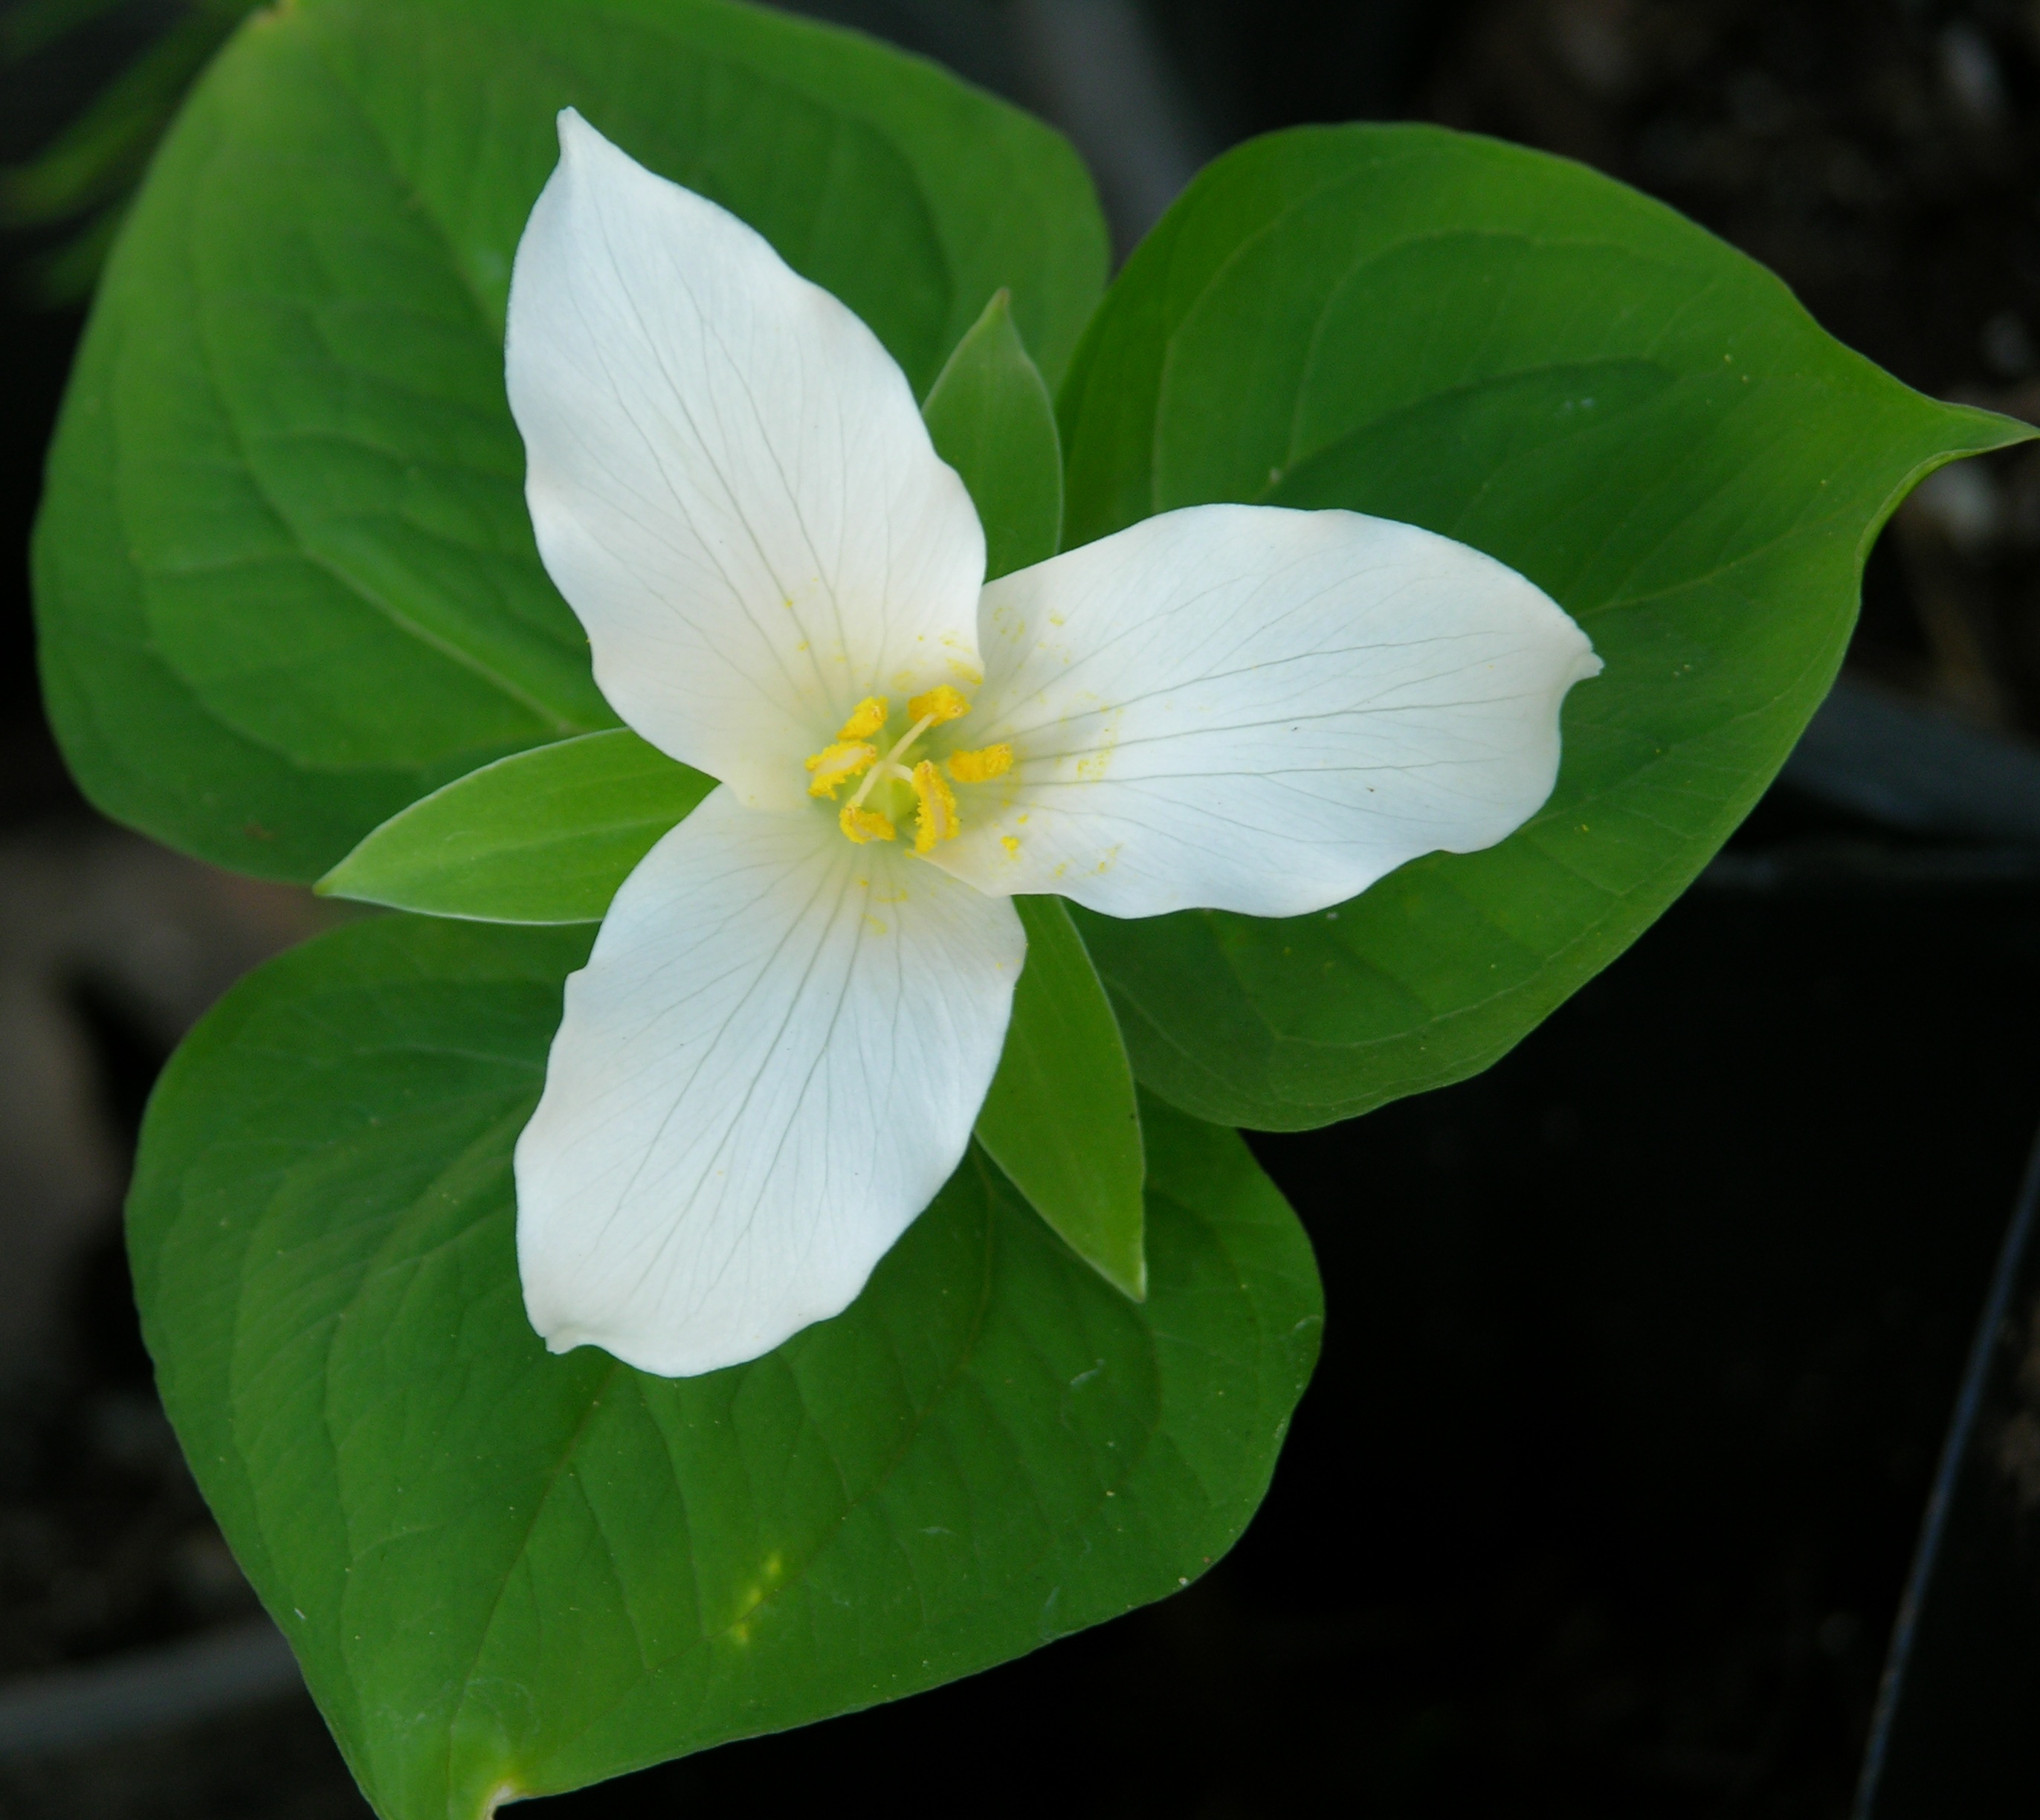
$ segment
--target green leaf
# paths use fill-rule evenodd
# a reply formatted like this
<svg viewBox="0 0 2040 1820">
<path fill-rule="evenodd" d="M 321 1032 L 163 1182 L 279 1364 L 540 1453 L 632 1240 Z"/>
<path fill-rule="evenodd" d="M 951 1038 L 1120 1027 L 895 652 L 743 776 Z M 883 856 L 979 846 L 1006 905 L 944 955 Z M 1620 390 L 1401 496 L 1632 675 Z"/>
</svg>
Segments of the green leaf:
<svg viewBox="0 0 2040 1820">
<path fill-rule="evenodd" d="M 1347 508 L 1414 523 L 1480 547 L 1537 581 L 1588 629 L 1608 668 L 1566 699 L 1563 771 L 1545 810 L 1494 850 L 1420 859 L 1330 913 L 1278 922 L 1209 912 L 1126 923 L 1080 913 L 1078 923 L 1112 992 L 1141 1079 L 1202 1117 L 1277 1129 L 1316 1125 L 1466 1076 L 1492 1062 L 1636 937 L 1691 881 L 1768 783 L 1830 683 L 1854 621 L 1863 560 L 1878 527 L 1912 484 L 1950 458 L 2022 440 L 2023 425 L 1914 394 L 1824 334 L 1774 277 L 1670 211 L 1570 162 L 1418 126 L 1301 130 L 1247 144 L 1205 171 L 1128 263 L 1089 333 L 1060 398 L 1069 484 L 1066 543 L 1082 543 L 1159 510 L 1216 501 Z"/>
<path fill-rule="evenodd" d="M 496 922 L 558 924 L 600 921 L 622 881 L 661 836 L 687 816 L 715 786 L 715 780 L 675 761 L 626 729 L 578 737 L 499 760 L 437 790 L 380 825 L 318 884 L 321 893 L 432 914 Z"/>
<path fill-rule="evenodd" d="M 1134 1080 L 1111 1003 L 1061 899 L 1021 896 L 1012 900 L 1027 931 L 1028 948 L 999 1067 L 976 1123 L 977 1140 L 1052 1228 L 1108 1281 L 1137 1302 L 1148 1293 L 1144 1237 L 1144 1151 Z"/>
<path fill-rule="evenodd" d="M 1059 548 L 1063 515 L 1062 456 L 1052 403 L 1046 386 L 1012 322 L 1009 291 L 1002 289 L 954 350 L 927 398 L 923 413 L 936 450 L 964 478 L 986 532 L 988 581 L 1045 559 Z"/>
<path fill-rule="evenodd" d="M 206 1494 L 384 1820 L 478 1820 L 499 1797 L 564 1790 L 667 1757 L 893 1698 L 977 1670 L 1178 1589 L 1225 1551 L 1257 1506 L 1318 1344 L 1320 1292 L 1303 1231 L 1235 1136 L 1149 1108 L 1151 1296 L 1136 1308 L 1067 1251 L 984 1162 L 969 1159 L 846 1312 L 752 1365 L 688 1380 L 650 1378 L 590 1349 L 550 1357 L 525 1323 L 514 1264 L 511 1147 L 536 1100 L 565 974 L 583 958 L 588 935 L 392 917 L 355 924 L 282 958 L 237 988 L 186 1042 L 151 1102 L 129 1217 L 137 1289 L 165 1399 Z"/>
<path fill-rule="evenodd" d="M 34 556 L 44 672 L 52 722 L 80 782 L 107 812 L 208 859 L 276 877 L 316 878 L 405 804 L 500 756 L 615 724 L 591 678 L 584 638 L 539 565 L 522 495 L 523 454 L 503 396 L 501 335 L 511 257 L 531 203 L 556 160 L 555 112 L 571 103 L 632 154 L 751 220 L 797 268 L 857 309 L 922 389 L 995 291 L 1010 286 L 1015 320 L 1053 379 L 1102 287 L 1106 238 L 1088 181 L 1070 148 L 1049 129 L 927 65 L 858 36 L 718 0 L 306 0 L 251 17 L 204 75 L 160 150 L 109 261 L 55 444 Z"/>
</svg>

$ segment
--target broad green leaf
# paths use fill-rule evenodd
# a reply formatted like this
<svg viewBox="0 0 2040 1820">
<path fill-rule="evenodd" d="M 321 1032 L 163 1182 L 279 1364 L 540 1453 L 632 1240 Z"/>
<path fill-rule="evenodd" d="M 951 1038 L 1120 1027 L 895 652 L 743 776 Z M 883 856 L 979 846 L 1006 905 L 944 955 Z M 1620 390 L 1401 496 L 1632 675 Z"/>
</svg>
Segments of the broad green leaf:
<svg viewBox="0 0 2040 1820">
<path fill-rule="evenodd" d="M 663 835 L 679 823 L 715 787 L 715 780 L 675 761 L 626 729 L 582 736 L 502 759 L 437 790 L 377 828 L 317 885 L 322 893 L 440 916 L 498 922 L 552 924 L 599 922 L 624 878 Z"/>
<path fill-rule="evenodd" d="M 1107 1281 L 1137 1301 L 1147 1295 L 1147 1272 L 1143 1243 L 1144 1163 L 1136 1092 L 1121 1034 L 1104 988 L 1060 899 L 1021 896 L 1012 900 L 1027 931 L 1028 948 L 1000 1064 L 976 1125 L 978 1140 L 1052 1228 Z"/>
<path fill-rule="evenodd" d="M 166 1401 L 207 1498 L 384 1820 L 478 1820 L 499 1798 L 565 1789 L 670 1756 L 890 1699 L 971 1672 L 1178 1589 L 1224 1552 L 1257 1507 L 1318 1344 L 1320 1292 L 1303 1231 L 1235 1137 L 1150 1106 L 1149 1300 L 1136 1307 L 1070 1252 L 975 1152 L 848 1311 L 752 1365 L 688 1380 L 649 1378 L 591 1349 L 551 1357 L 525 1323 L 514 1264 L 511 1147 L 536 1100 L 565 974 L 583 958 L 590 935 L 390 916 L 356 923 L 284 957 L 238 987 L 186 1042 L 151 1102 L 129 1216 L 137 1290 Z"/>
<path fill-rule="evenodd" d="M 406 803 L 500 756 L 615 724 L 591 680 L 584 638 L 539 565 L 522 497 L 523 454 L 503 397 L 501 333 L 511 257 L 530 206 L 556 159 L 555 112 L 569 103 L 641 161 L 728 205 L 868 321 L 920 389 L 1001 286 L 1048 374 L 1057 376 L 1102 284 L 1106 238 L 1088 181 L 1070 148 L 1049 129 L 927 65 L 860 36 L 721 0 L 304 0 L 253 16 L 207 73 L 162 145 L 108 266 L 55 445 L 35 556 L 44 680 L 54 725 L 83 787 L 108 813 L 208 859 L 277 877 L 314 878 Z"/>
<path fill-rule="evenodd" d="M 1065 543 L 1083 543 L 1154 512 L 1216 500 L 1350 508 L 1413 522 L 1478 546 L 1528 575 L 1585 626 L 1608 667 L 1566 699 L 1563 771 L 1545 810 L 1496 849 L 1420 859 L 1334 912 L 1283 922 L 1199 912 L 1131 923 L 1079 915 L 1144 1082 L 1205 1118 L 1273 1129 L 1316 1125 L 1467 1075 L 1493 1061 L 1638 935 L 1696 874 L 1775 773 L 1833 677 L 1854 619 L 1864 558 L 1878 527 L 1912 484 L 1947 459 L 2022 440 L 2023 426 L 1915 394 L 1824 334 L 1774 277 L 1670 211 L 1577 165 L 1494 142 L 1414 126 L 1303 129 L 1247 144 L 1205 171 L 1128 263 L 1088 334 L 1060 399 L 1069 478 Z"/>
<path fill-rule="evenodd" d="M 965 480 L 986 532 L 988 581 L 1045 559 L 1059 547 L 1063 511 L 1062 458 L 1052 402 L 1040 371 L 1029 356 L 1012 320 L 1010 292 L 1001 290 L 951 355 L 927 398 L 923 413 L 935 448 Z"/>
</svg>

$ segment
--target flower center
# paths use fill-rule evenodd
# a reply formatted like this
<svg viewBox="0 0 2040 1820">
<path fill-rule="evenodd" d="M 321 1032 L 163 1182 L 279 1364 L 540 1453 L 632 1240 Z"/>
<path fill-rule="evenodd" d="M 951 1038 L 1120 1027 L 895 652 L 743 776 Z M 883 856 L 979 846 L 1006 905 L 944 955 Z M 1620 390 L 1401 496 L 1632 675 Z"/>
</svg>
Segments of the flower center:
<svg viewBox="0 0 2040 1820">
<path fill-rule="evenodd" d="M 933 758 L 923 755 L 910 766 L 907 758 L 924 735 L 968 714 L 971 704 L 956 687 L 942 684 L 908 701 L 905 729 L 896 740 L 886 741 L 890 707 L 885 698 L 870 697 L 858 704 L 832 742 L 805 761 L 810 796 L 834 800 L 839 788 L 854 779 L 862 780 L 838 814 L 844 836 L 855 843 L 896 839 L 896 821 L 911 808 L 916 817 L 913 851 L 925 856 L 942 841 L 954 839 L 962 828 L 953 782 L 968 784 L 991 781 L 1008 771 L 1014 760 L 1010 746 L 1001 743 L 976 751 L 951 751 L 945 759 L 947 776 Z"/>
</svg>

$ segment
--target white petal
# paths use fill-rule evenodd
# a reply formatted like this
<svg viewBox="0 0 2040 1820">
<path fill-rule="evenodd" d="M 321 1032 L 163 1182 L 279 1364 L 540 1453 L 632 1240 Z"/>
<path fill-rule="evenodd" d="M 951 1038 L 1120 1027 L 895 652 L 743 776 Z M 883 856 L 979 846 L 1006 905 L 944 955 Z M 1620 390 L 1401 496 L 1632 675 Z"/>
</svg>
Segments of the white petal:
<svg viewBox="0 0 2040 1820">
<path fill-rule="evenodd" d="M 621 888 L 585 969 L 571 977 L 539 1106 L 516 1148 L 519 1262 L 529 1317 L 554 1352 L 592 1342 L 639 1369 L 687 1376 L 750 1360 L 844 1307 L 960 1161 L 999 1057 L 1026 939 L 1010 904 L 985 897 L 888 846 L 852 847 L 823 809 L 760 813 L 719 789 L 655 847 Z"/>
<path fill-rule="evenodd" d="M 936 683 L 977 680 L 975 611 L 985 561 L 983 534 L 963 483 L 935 455 L 904 376 L 870 331 L 842 303 L 790 271 L 763 238 L 719 206 L 645 170 L 569 109 L 560 116 L 561 161 L 535 208 L 517 250 L 508 307 L 508 394 L 527 449 L 527 499 L 546 569 L 588 631 L 597 682 L 618 714 L 653 744 L 730 784 L 750 802 L 794 803 L 805 789 L 801 760 L 831 738 L 849 707 L 869 694 L 906 695 Z"/>
<path fill-rule="evenodd" d="M 980 634 L 989 674 L 967 729 L 972 746 L 1010 742 L 1016 763 L 1003 779 L 964 793 L 962 836 L 939 851 L 936 862 L 988 892 L 1056 893 L 1116 916 L 1140 916 L 1197 906 L 1267 916 L 1297 915 L 1349 899 L 1394 867 L 1429 851 L 1471 851 L 1499 841 L 1543 803 L 1557 775 L 1560 706 L 1569 687 L 1600 669 L 1585 634 L 1536 587 L 1480 552 L 1414 527 L 1355 514 L 1213 505 L 1167 513 L 990 584 L 980 601 Z"/>
</svg>

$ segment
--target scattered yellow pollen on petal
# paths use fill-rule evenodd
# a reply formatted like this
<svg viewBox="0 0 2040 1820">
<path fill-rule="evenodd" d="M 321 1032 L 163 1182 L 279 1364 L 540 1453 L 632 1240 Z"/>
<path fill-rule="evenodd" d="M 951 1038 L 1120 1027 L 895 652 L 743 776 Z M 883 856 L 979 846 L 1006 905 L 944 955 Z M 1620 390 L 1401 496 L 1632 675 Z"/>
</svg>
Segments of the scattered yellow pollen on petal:
<svg viewBox="0 0 2040 1820">
<path fill-rule="evenodd" d="M 974 752 L 957 751 L 950 755 L 947 763 L 951 775 L 958 782 L 975 783 L 992 780 L 1008 772 L 1014 762 L 1010 744 L 1002 743 Z"/>
<path fill-rule="evenodd" d="M 851 805 L 845 807 L 839 814 L 839 824 L 844 835 L 855 843 L 862 844 L 874 840 L 891 841 L 897 837 L 894 824 L 883 814 Z"/>
<path fill-rule="evenodd" d="M 812 775 L 808 790 L 810 796 L 832 798 L 843 782 L 863 773 L 877 760 L 877 748 L 862 741 L 832 744 L 805 761 L 805 767 Z"/>
<path fill-rule="evenodd" d="M 1016 837 L 1010 836 L 1002 836 L 999 843 L 1010 856 L 1018 857 L 1020 843 Z"/>
<path fill-rule="evenodd" d="M 969 711 L 969 703 L 958 690 L 944 683 L 911 699 L 908 704 L 909 718 L 917 722 L 926 718 L 938 724 L 960 718 Z"/>
<path fill-rule="evenodd" d="M 886 698 L 871 696 L 862 700 L 839 730 L 838 739 L 843 741 L 862 741 L 868 739 L 884 727 L 889 711 L 889 704 Z"/>
<path fill-rule="evenodd" d="M 955 795 L 931 761 L 923 760 L 915 767 L 910 779 L 919 803 L 914 850 L 917 855 L 927 855 L 942 840 L 955 839 L 960 830 Z"/>
</svg>

